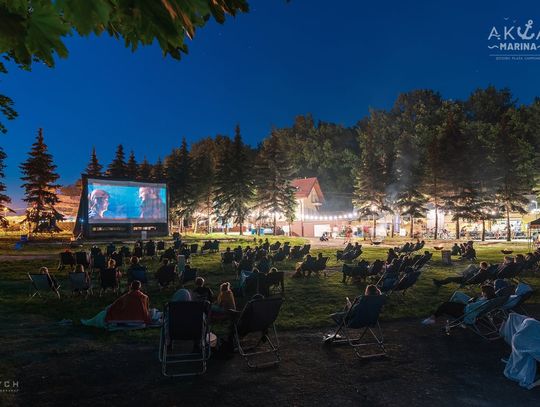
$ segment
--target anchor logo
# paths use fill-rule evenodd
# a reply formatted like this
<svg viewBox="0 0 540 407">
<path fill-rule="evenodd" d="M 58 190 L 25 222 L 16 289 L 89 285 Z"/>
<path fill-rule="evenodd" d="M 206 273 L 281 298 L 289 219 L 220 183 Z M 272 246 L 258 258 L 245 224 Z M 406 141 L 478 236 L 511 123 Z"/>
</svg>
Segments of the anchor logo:
<svg viewBox="0 0 540 407">
<path fill-rule="evenodd" d="M 528 34 L 531 29 L 532 29 L 533 21 L 534 20 L 528 20 L 527 24 L 524 26 L 526 27 L 523 33 L 521 30 L 521 26 L 517 28 L 517 33 L 520 38 L 524 40 L 530 40 L 535 37 L 535 34 L 533 33 L 529 35 Z"/>
</svg>

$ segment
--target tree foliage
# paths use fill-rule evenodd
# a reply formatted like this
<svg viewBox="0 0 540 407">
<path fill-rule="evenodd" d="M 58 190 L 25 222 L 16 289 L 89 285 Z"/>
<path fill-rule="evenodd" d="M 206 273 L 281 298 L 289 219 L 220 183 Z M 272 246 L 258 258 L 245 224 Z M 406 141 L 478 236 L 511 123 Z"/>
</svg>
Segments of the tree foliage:
<svg viewBox="0 0 540 407">
<path fill-rule="evenodd" d="M 36 141 L 32 146 L 28 158 L 20 167 L 23 174 L 21 178 L 23 182 L 22 187 L 25 191 L 25 198 L 23 199 L 28 205 L 25 219 L 30 225 L 31 231 L 35 233 L 47 232 L 51 233 L 61 231 L 55 223 L 64 217 L 55 209 L 55 205 L 59 202 L 56 191 L 60 186 L 57 182 L 59 176 L 55 171 L 57 166 L 53 164 L 53 158 L 44 142 L 42 129 L 39 129 Z"/>
<path fill-rule="evenodd" d="M 113 178 L 126 178 L 127 170 L 127 165 L 125 161 L 125 155 L 124 150 L 122 145 L 120 144 L 117 148 L 114 159 L 109 165 L 106 172 L 106 176 Z"/>
<path fill-rule="evenodd" d="M 95 147 L 93 147 L 90 161 L 85 170 L 85 173 L 90 176 L 101 176 L 102 174 L 102 166 L 99 162 L 96 153 Z"/>
<path fill-rule="evenodd" d="M 82 36 L 107 34 L 116 39 L 123 41 L 125 46 L 134 51 L 141 46 L 158 44 L 164 55 L 177 59 L 187 52 L 186 38 L 194 38 L 197 29 L 202 27 L 212 18 L 219 23 L 224 23 L 226 15 L 236 16 L 239 12 L 248 12 L 248 4 L 246 0 L 173 0 L 137 1 L 115 0 L 41 0 L 32 2 L 17 0 L 0 0 L 0 55 L 12 61 L 20 67 L 29 70 L 34 62 L 41 62 L 52 68 L 55 64 L 55 56 L 66 59 L 68 52 L 64 39 L 75 33 Z M 0 94 L 0 110 L 9 120 L 16 116 L 11 99 Z M 0 63 L 0 72 L 5 72 L 5 66 Z M 5 126 L 0 123 L 0 131 L 5 132 Z"/>
</svg>

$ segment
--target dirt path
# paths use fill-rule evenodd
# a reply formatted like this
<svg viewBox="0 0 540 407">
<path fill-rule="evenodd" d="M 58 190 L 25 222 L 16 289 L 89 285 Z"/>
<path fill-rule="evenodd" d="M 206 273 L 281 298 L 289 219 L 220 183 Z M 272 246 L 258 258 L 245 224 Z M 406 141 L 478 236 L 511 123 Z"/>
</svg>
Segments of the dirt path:
<svg viewBox="0 0 540 407">
<path fill-rule="evenodd" d="M 229 360 L 210 360 L 207 374 L 193 379 L 170 379 L 162 377 L 157 359 L 157 331 L 155 341 L 143 344 L 122 333 L 109 334 L 116 339 L 112 342 L 96 341 L 96 331 L 77 326 L 69 327 L 48 326 L 32 321 L 6 327 L 9 333 L 0 352 L 0 357 L 16 367 L 13 373 L 21 388 L 10 404 L 19 406 L 36 405 L 45 406 L 68 405 L 96 406 L 107 405 L 216 406 L 411 406 L 536 406 L 540 405 L 540 389 L 524 390 L 503 376 L 503 365 L 499 360 L 509 352 L 509 347 L 502 341 L 487 343 L 468 331 L 460 330 L 451 336 L 443 335 L 438 328 L 420 326 L 417 320 L 401 320 L 383 324 L 388 350 L 388 358 L 359 361 L 349 347 L 326 347 L 320 339 L 327 330 L 280 332 L 282 362 L 279 367 L 263 370 L 250 370 L 237 353 Z"/>
</svg>

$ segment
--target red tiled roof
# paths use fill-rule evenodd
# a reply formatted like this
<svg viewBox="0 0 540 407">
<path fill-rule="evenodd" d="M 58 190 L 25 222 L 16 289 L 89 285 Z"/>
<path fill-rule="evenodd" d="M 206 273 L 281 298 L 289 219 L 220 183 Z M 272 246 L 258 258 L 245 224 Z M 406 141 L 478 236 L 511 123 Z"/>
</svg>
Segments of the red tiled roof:
<svg viewBox="0 0 540 407">
<path fill-rule="evenodd" d="M 291 186 L 296 187 L 296 198 L 307 198 L 314 187 L 319 198 L 323 203 L 324 197 L 317 178 L 313 177 L 311 178 L 307 178 L 295 179 L 291 181 Z"/>
</svg>

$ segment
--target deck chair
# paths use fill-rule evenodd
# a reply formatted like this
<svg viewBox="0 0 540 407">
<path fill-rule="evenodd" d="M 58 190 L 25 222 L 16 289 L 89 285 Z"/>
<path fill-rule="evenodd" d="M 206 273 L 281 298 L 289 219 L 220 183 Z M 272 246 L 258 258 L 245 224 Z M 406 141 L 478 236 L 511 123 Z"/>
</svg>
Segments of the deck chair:
<svg viewBox="0 0 540 407">
<path fill-rule="evenodd" d="M 282 297 L 271 297 L 265 298 L 251 299 L 246 305 L 234 323 L 234 336 L 235 344 L 241 356 L 246 360 L 248 367 L 253 368 L 277 365 L 280 361 L 279 350 L 279 344 L 275 322 L 279 314 L 283 301 Z M 249 334 L 254 334 L 256 333 L 260 334 L 258 341 L 252 346 L 247 346 L 247 338 Z M 263 355 L 267 355 L 271 357 L 270 361 L 257 363 L 253 360 L 258 359 Z M 273 333 L 272 338 L 270 338 L 269 331 Z M 259 347 L 264 347 L 265 349 L 258 350 Z"/>
<path fill-rule="evenodd" d="M 191 281 L 194 281 L 197 277 L 197 268 L 187 267 L 183 269 L 185 270 L 180 274 L 180 280 L 182 285 L 183 285 Z"/>
<path fill-rule="evenodd" d="M 156 247 L 157 252 L 160 253 L 164 251 L 165 249 L 165 242 L 161 240 L 157 242 Z"/>
<path fill-rule="evenodd" d="M 96 269 L 102 271 L 100 270 L 105 270 L 107 267 L 106 261 L 106 257 L 102 254 L 98 253 L 91 257 L 91 270 L 93 273 Z"/>
<path fill-rule="evenodd" d="M 99 274 L 100 278 L 100 297 L 104 291 L 110 288 L 113 292 L 117 293 L 119 286 L 119 281 L 117 276 L 116 269 L 102 269 Z"/>
<path fill-rule="evenodd" d="M 369 358 L 387 355 L 384 345 L 384 339 L 379 322 L 379 316 L 386 301 L 386 295 L 379 295 L 375 296 L 362 296 L 356 299 L 347 313 L 341 319 L 335 333 L 328 335 L 324 338 L 324 343 L 329 344 L 347 344 L 351 346 L 359 358 Z M 362 354 L 361 349 L 367 346 L 376 347 L 377 351 L 373 353 Z M 362 341 L 368 332 L 373 337 L 374 341 Z M 352 330 L 358 331 L 359 335 L 353 336 Z"/>
<path fill-rule="evenodd" d="M 313 266 L 311 270 L 308 270 L 308 275 L 309 277 L 313 271 L 319 278 L 319 272 L 323 272 L 325 277 L 327 276 L 326 271 L 326 265 L 329 258 L 327 257 L 324 257 L 320 258 L 316 258 Z"/>
<path fill-rule="evenodd" d="M 289 259 L 293 260 L 296 259 L 300 259 L 303 257 L 301 253 L 301 246 L 293 246 L 290 251 L 289 255 Z"/>
<path fill-rule="evenodd" d="M 76 264 L 79 265 L 79 264 L 85 266 L 83 267 L 88 268 L 90 265 L 90 259 L 89 254 L 85 251 L 79 251 L 75 253 Z"/>
<path fill-rule="evenodd" d="M 76 261 L 75 257 L 72 252 L 61 252 L 59 255 L 59 263 L 58 270 L 62 270 L 67 266 L 69 266 L 72 271 L 76 265 Z"/>
<path fill-rule="evenodd" d="M 201 254 L 204 254 L 204 251 L 211 251 L 212 249 L 212 242 L 210 241 L 205 241 L 201 247 Z"/>
<path fill-rule="evenodd" d="M 81 293 L 85 292 L 85 299 L 89 294 L 93 294 L 91 279 L 90 281 L 86 281 L 87 274 L 83 272 L 78 272 L 76 273 L 68 273 L 68 277 L 72 293 L 78 292 Z"/>
<path fill-rule="evenodd" d="M 272 252 L 277 252 L 281 245 L 281 242 L 277 241 L 276 242 L 272 244 L 269 246 L 269 250 Z"/>
<path fill-rule="evenodd" d="M 112 244 L 107 245 L 106 250 L 106 254 L 107 256 L 111 256 L 116 250 L 116 246 L 115 245 L 111 243 Z"/>
<path fill-rule="evenodd" d="M 285 294 L 284 293 L 284 272 L 282 271 L 273 271 L 275 272 L 271 272 L 266 275 L 266 283 L 269 289 L 272 290 L 279 288 L 281 295 Z"/>
<path fill-rule="evenodd" d="M 416 271 L 411 271 L 406 273 L 403 277 L 400 278 L 397 282 L 389 291 L 389 295 L 394 292 L 401 292 L 404 297 L 406 292 L 406 291 L 411 288 L 415 285 L 418 279 L 422 272 Z"/>
<path fill-rule="evenodd" d="M 60 298 L 59 285 L 55 288 L 50 284 L 49 277 L 45 274 L 36 274 L 26 273 L 31 283 L 30 288 L 28 301 L 29 301 L 36 296 L 42 297 L 42 293 L 53 292 L 59 300 Z"/>
<path fill-rule="evenodd" d="M 504 320 L 506 314 L 502 308 L 508 300 L 508 296 L 502 296 L 487 301 L 473 310 L 466 313 L 462 316 L 454 319 L 447 322 L 445 328 L 446 334 L 450 335 L 451 331 L 456 327 L 465 326 L 485 340 L 492 341 L 500 338 L 499 331 L 500 326 Z"/>
<path fill-rule="evenodd" d="M 157 256 L 156 255 L 156 248 L 155 244 L 151 244 L 148 242 L 145 246 L 145 248 L 146 256 L 153 257 Z"/>
<path fill-rule="evenodd" d="M 148 284 L 147 271 L 148 270 L 144 267 L 140 267 L 138 268 L 128 269 L 127 273 L 128 275 L 128 283 L 130 283 L 135 280 L 139 281 L 144 285 Z"/>
<path fill-rule="evenodd" d="M 196 244 L 191 244 L 190 246 L 190 250 L 191 254 L 196 254 L 198 249 L 198 244 L 194 243 Z"/>
<path fill-rule="evenodd" d="M 348 278 L 355 279 L 359 279 L 357 278 L 363 279 L 366 275 L 368 270 L 369 264 L 366 260 L 362 260 L 355 266 L 349 265 L 344 263 L 342 267 L 342 271 L 343 275 L 342 282 L 346 283 Z"/>
<path fill-rule="evenodd" d="M 178 277 L 175 270 L 175 266 L 170 264 L 163 270 L 164 271 L 156 273 L 156 278 L 161 289 L 176 281 Z"/>
<path fill-rule="evenodd" d="M 302 257 L 307 256 L 305 255 L 309 254 L 311 248 L 311 244 L 304 244 L 300 251 Z"/>
<path fill-rule="evenodd" d="M 143 256 L 143 247 L 139 246 L 135 246 L 133 250 L 133 256 L 140 258 L 144 257 Z"/>
<path fill-rule="evenodd" d="M 285 254 L 285 256 L 289 256 L 291 252 L 291 247 L 289 242 L 285 242 L 283 247 L 283 251 Z"/>
<path fill-rule="evenodd" d="M 170 377 L 199 375 L 206 372 L 207 362 L 211 354 L 209 324 L 210 303 L 206 301 L 180 301 L 167 303 L 164 312 L 164 322 L 161 329 L 158 357 L 162 365 L 162 375 Z M 171 372 L 171 365 L 179 365 L 180 363 L 188 369 L 176 373 Z M 189 369 L 190 367 L 197 367 L 197 369 Z"/>
<path fill-rule="evenodd" d="M 431 259 L 433 255 L 432 253 L 428 253 L 423 255 L 417 260 L 417 261 L 413 263 L 413 268 L 414 266 L 415 270 L 420 271 Z"/>
</svg>

